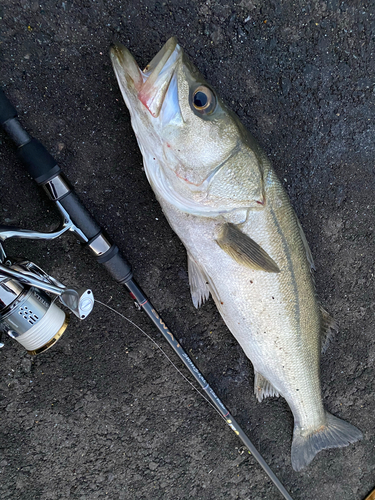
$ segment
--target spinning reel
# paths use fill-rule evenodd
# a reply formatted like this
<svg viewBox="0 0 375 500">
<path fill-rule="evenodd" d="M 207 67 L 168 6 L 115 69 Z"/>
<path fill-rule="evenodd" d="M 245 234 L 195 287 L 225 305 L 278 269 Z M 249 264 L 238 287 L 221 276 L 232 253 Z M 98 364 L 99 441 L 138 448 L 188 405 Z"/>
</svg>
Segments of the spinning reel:
<svg viewBox="0 0 375 500">
<path fill-rule="evenodd" d="M 8 227 L 0 225 L 0 340 L 3 333 L 7 333 L 12 338 L 21 344 L 30 354 L 35 355 L 48 349 L 61 337 L 69 323 L 69 316 L 56 304 L 57 300 L 66 307 L 80 319 L 86 318 L 92 310 L 94 303 L 93 292 L 89 289 L 77 289 L 73 287 L 66 286 L 48 274 L 33 262 L 19 259 L 12 260 L 6 255 L 3 243 L 6 239 L 13 238 L 41 239 L 48 240 L 56 238 L 68 230 L 75 232 L 80 232 L 74 225 L 66 212 L 62 207 L 58 207 L 64 218 L 62 225 L 57 231 L 50 233 L 44 233 Z M 0 341 L 0 348 L 5 345 Z"/>
</svg>

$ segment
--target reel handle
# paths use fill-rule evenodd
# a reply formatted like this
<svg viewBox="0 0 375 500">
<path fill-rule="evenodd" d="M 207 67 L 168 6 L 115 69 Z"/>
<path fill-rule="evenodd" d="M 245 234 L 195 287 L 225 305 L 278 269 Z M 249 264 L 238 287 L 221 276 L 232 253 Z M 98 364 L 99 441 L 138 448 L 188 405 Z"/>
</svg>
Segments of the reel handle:
<svg viewBox="0 0 375 500">
<path fill-rule="evenodd" d="M 131 266 L 127 260 L 121 253 L 116 245 L 112 244 L 104 234 L 101 228 L 85 207 L 62 174 L 61 169 L 54 158 L 41 143 L 29 135 L 23 128 L 18 120 L 18 115 L 15 108 L 0 87 L 0 124 L 18 148 L 18 155 L 24 164 L 27 171 L 36 182 L 43 187 L 51 200 L 55 202 L 58 208 L 64 217 L 68 216 L 74 224 L 72 231 L 82 243 L 86 244 L 94 255 L 99 263 L 103 265 L 117 282 L 124 284 L 131 280 L 133 276 Z"/>
</svg>

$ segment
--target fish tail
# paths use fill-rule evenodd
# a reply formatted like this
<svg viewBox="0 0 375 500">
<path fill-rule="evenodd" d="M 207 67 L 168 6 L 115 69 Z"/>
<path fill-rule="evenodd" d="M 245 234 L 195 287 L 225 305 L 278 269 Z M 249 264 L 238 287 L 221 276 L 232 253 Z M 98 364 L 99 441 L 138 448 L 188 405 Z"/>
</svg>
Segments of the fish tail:
<svg viewBox="0 0 375 500">
<path fill-rule="evenodd" d="M 334 416 L 326 411 L 327 424 L 320 427 L 310 434 L 303 436 L 300 427 L 295 426 L 293 436 L 291 455 L 292 466 L 294 470 L 298 471 L 302 469 L 310 463 L 318 452 L 325 449 L 332 448 L 344 447 L 363 438 L 361 431 L 354 426 Z"/>
</svg>

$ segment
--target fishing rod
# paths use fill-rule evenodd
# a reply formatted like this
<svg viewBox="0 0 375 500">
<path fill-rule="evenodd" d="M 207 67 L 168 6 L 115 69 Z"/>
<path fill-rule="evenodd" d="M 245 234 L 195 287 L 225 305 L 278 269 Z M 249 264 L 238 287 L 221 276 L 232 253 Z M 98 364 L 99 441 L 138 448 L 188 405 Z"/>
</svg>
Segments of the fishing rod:
<svg viewBox="0 0 375 500">
<path fill-rule="evenodd" d="M 19 122 L 17 111 L 0 88 L 0 124 L 17 148 L 18 155 L 31 176 L 55 204 L 63 219 L 62 228 L 54 233 L 39 233 L 0 226 L 0 327 L 18 341 L 26 335 L 20 326 L 18 330 L 13 326 L 9 329 L 9 316 L 4 317 L 4 310 L 8 315 L 13 311 L 12 306 L 21 294 L 16 286 L 23 282 L 30 287 L 30 279 L 32 278 L 36 290 L 43 286 L 61 297 L 64 290 L 63 286 L 48 276 L 49 280 L 41 273 L 36 277 L 26 273 L 23 268 L 14 268 L 11 262 L 5 260 L 5 251 L 1 244 L 6 239 L 12 237 L 47 238 L 56 237 L 67 231 L 71 231 L 82 244 L 87 247 L 98 263 L 103 265 L 111 276 L 120 284 L 124 285 L 139 308 L 144 311 L 164 337 L 197 382 L 228 425 L 242 441 L 286 500 L 293 500 L 289 494 L 242 429 L 215 393 L 163 320 L 134 279 L 131 266 L 119 249 L 103 232 L 99 225 L 87 210 L 72 188 L 57 162 L 39 141 L 29 135 Z M 78 317 L 83 319 L 90 308 L 90 293 L 69 291 L 62 302 L 64 305 L 68 304 Z M 38 337 L 38 349 L 27 349 L 31 355 L 42 351 L 48 343 L 39 346 L 48 336 L 44 328 L 41 341 Z M 4 290 L 8 293 L 12 293 L 13 302 L 1 310 L 2 293 L 10 301 Z M 27 332 L 26 348 L 33 343 L 29 338 L 40 334 L 35 332 L 33 325 Z M 61 335 L 61 327 L 57 333 L 52 330 L 51 346 Z M 65 298 L 76 298 L 70 302 Z M 2 288 L 2 277 L 5 284 Z M 51 290 L 56 287 L 60 290 Z M 26 314 L 27 319 L 31 314 Z"/>
</svg>

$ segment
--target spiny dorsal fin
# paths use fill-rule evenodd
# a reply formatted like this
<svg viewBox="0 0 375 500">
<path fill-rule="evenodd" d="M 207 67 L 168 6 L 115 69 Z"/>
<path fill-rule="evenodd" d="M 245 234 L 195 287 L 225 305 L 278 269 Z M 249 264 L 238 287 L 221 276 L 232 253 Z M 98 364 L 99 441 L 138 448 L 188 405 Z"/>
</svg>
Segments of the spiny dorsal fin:
<svg viewBox="0 0 375 500">
<path fill-rule="evenodd" d="M 338 325 L 336 321 L 332 317 L 321 305 L 320 308 L 322 317 L 321 332 L 321 351 L 324 355 L 332 339 L 338 332 Z"/>
<path fill-rule="evenodd" d="M 189 281 L 192 299 L 194 306 L 198 308 L 208 299 L 210 291 L 206 278 L 204 274 L 190 255 L 188 253 L 188 269 Z"/>
<path fill-rule="evenodd" d="M 269 397 L 279 397 L 280 395 L 279 393 L 268 380 L 259 373 L 260 372 L 255 371 L 254 388 L 254 392 L 259 402 L 261 402 L 264 398 Z"/>
<path fill-rule="evenodd" d="M 280 270 L 272 258 L 252 239 L 241 231 L 238 227 L 231 223 L 227 223 L 222 226 L 219 236 L 216 241 L 223 250 L 238 263 L 252 269 L 275 273 L 280 272 Z"/>
</svg>

